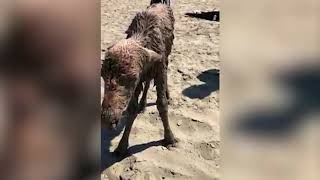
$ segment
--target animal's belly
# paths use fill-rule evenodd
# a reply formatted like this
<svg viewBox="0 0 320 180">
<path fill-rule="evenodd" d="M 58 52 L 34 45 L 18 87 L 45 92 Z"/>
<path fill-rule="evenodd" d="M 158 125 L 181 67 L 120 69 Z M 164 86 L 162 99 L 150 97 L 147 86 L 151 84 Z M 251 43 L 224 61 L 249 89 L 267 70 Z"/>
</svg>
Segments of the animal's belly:
<svg viewBox="0 0 320 180">
<path fill-rule="evenodd" d="M 140 77 L 141 81 L 142 82 L 148 82 L 154 79 L 155 78 L 157 73 L 156 72 L 154 68 L 152 68 L 143 73 L 141 79 Z"/>
</svg>

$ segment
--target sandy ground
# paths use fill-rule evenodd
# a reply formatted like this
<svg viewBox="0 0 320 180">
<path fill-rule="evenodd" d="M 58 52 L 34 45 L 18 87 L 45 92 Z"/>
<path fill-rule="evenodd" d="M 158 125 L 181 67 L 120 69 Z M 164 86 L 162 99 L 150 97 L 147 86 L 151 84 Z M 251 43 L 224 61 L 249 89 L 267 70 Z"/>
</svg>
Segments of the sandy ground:
<svg viewBox="0 0 320 180">
<path fill-rule="evenodd" d="M 111 132 L 102 132 L 102 167 L 101 176 L 103 180 L 110 179 L 130 179 L 134 180 L 147 179 L 219 179 L 220 153 L 219 114 L 219 68 L 219 22 L 215 22 L 184 17 L 184 13 L 196 10 L 211 10 L 219 7 L 219 2 L 215 0 L 179 0 L 172 5 L 176 20 L 175 38 L 173 51 L 170 57 L 169 72 L 169 86 L 172 98 L 172 102 L 169 108 L 169 117 L 173 132 L 180 141 L 177 148 L 169 150 L 162 146 L 160 141 L 163 137 L 163 127 L 154 103 L 156 99 L 155 88 L 149 89 L 148 106 L 145 112 L 139 115 L 134 124 L 130 138 L 130 156 L 119 159 L 112 154 L 122 136 Z M 125 38 L 125 31 L 136 12 L 143 10 L 149 5 L 149 0 L 102 0 L 102 49 L 106 49 L 111 44 Z"/>
</svg>

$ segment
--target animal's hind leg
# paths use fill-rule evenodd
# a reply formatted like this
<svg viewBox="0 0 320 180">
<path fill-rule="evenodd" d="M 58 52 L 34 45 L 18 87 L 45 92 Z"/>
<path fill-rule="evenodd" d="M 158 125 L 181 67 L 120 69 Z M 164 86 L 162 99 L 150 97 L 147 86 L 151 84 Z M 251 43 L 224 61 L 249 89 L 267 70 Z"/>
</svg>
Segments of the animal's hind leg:
<svg viewBox="0 0 320 180">
<path fill-rule="evenodd" d="M 140 101 L 139 108 L 139 112 L 143 112 L 145 109 L 147 101 L 147 95 L 150 85 L 150 81 L 149 81 L 145 82 L 145 84 L 144 89 L 142 97 Z"/>
<path fill-rule="evenodd" d="M 168 101 L 168 104 L 172 103 L 171 102 L 170 91 L 169 93 L 168 85 L 166 88 L 166 97 Z"/>
<path fill-rule="evenodd" d="M 135 92 L 135 96 L 138 98 L 140 94 L 143 89 L 143 83 L 141 82 L 140 81 L 136 88 Z"/>
<path fill-rule="evenodd" d="M 164 67 L 160 75 L 159 73 L 157 77 L 155 80 L 157 91 L 157 107 L 161 118 L 163 123 L 164 129 L 164 141 L 166 146 L 170 146 L 174 145 L 177 141 L 174 136 L 172 132 L 169 124 L 168 115 L 168 101 L 166 96 L 167 86 L 167 75 L 166 77 L 167 69 L 165 68 Z"/>
<path fill-rule="evenodd" d="M 166 84 L 166 97 L 168 101 L 168 105 L 169 104 L 171 103 L 171 99 L 169 89 L 167 83 Z M 166 66 L 168 69 L 169 61 L 168 56 L 166 59 Z M 165 74 L 166 78 L 166 82 L 167 80 L 167 73 Z"/>
</svg>

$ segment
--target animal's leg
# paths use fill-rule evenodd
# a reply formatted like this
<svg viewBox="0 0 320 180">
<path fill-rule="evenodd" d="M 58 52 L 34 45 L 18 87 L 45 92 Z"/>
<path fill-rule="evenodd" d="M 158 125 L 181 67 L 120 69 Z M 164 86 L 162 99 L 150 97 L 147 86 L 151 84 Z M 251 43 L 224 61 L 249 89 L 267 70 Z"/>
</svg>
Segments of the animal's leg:
<svg viewBox="0 0 320 180">
<path fill-rule="evenodd" d="M 135 92 L 135 96 L 138 98 L 140 94 L 143 89 L 143 83 L 141 82 L 140 81 L 136 88 Z"/>
<path fill-rule="evenodd" d="M 166 97 L 168 101 L 168 104 L 172 103 L 171 102 L 170 92 L 169 91 L 168 86 L 167 84 L 166 91 Z"/>
<path fill-rule="evenodd" d="M 144 89 L 142 97 L 140 101 L 139 108 L 139 112 L 143 112 L 145 109 L 147 101 L 147 96 L 148 90 L 150 86 L 150 81 L 149 81 L 145 82 L 145 84 Z"/>
<path fill-rule="evenodd" d="M 140 95 L 141 91 L 143 91 L 143 94 L 139 104 L 139 107 L 138 111 L 141 112 L 141 107 L 140 107 L 142 103 L 143 97 L 147 95 L 144 95 L 146 90 L 145 91 L 146 86 L 146 84 L 144 88 L 143 86 L 143 82 L 139 82 L 139 83 L 136 89 L 135 94 L 137 98 L 137 101 L 140 101 L 138 100 Z"/>
<path fill-rule="evenodd" d="M 163 123 L 164 129 L 164 141 L 166 146 L 170 145 L 174 145 L 177 141 L 174 136 L 172 132 L 169 124 L 168 115 L 168 101 L 166 97 L 167 83 L 167 78 L 166 73 L 167 75 L 167 71 L 166 67 L 164 67 L 155 80 L 157 91 L 157 108 L 158 110 Z"/>
<path fill-rule="evenodd" d="M 118 146 L 115 151 L 118 155 L 122 155 L 126 154 L 128 149 L 129 143 L 129 137 L 133 123 L 136 117 L 137 117 L 137 113 L 133 114 L 129 114 L 128 121 L 127 119 L 125 130 L 123 135 Z"/>
<path fill-rule="evenodd" d="M 166 97 L 168 101 L 168 105 L 169 104 L 171 103 L 171 99 L 169 89 L 167 84 L 166 87 Z M 166 67 L 168 67 L 169 60 L 167 56 L 166 61 Z M 166 81 L 167 79 L 167 73 L 165 75 L 166 77 Z"/>
<path fill-rule="evenodd" d="M 126 154 L 129 144 L 129 137 L 133 123 L 136 118 L 138 114 L 138 98 L 140 93 L 142 89 L 142 83 L 139 83 L 131 100 L 128 107 L 128 118 L 126 124 L 125 130 L 123 135 L 118 146 L 115 151 L 117 154 L 122 155 Z"/>
</svg>

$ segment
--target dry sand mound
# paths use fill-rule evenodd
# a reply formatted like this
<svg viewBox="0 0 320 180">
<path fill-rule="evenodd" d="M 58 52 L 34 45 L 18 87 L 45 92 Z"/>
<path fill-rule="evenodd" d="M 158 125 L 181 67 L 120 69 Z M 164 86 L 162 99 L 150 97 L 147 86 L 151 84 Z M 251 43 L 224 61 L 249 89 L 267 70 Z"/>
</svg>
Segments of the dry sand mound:
<svg viewBox="0 0 320 180">
<path fill-rule="evenodd" d="M 155 88 L 151 88 L 148 97 L 149 105 L 144 113 L 140 114 L 134 124 L 130 138 L 130 147 L 131 156 L 121 159 L 116 158 L 112 153 L 122 136 L 117 133 L 102 132 L 102 163 L 103 169 L 101 176 L 103 180 L 110 179 L 130 179 L 134 180 L 147 179 L 219 179 L 219 173 L 220 146 L 219 123 L 219 23 L 215 22 L 185 17 L 184 13 L 196 10 L 211 10 L 220 6 L 217 0 L 178 0 L 173 5 L 176 21 L 175 39 L 173 51 L 170 57 L 169 72 L 169 86 L 172 98 L 172 102 L 169 108 L 169 117 L 173 132 L 180 141 L 178 147 L 171 150 L 162 147 L 160 141 L 163 137 L 163 127 L 154 103 L 156 98 Z M 113 43 L 126 37 L 124 33 L 135 13 L 146 8 L 149 3 L 149 0 L 102 0 L 102 49 Z"/>
</svg>

